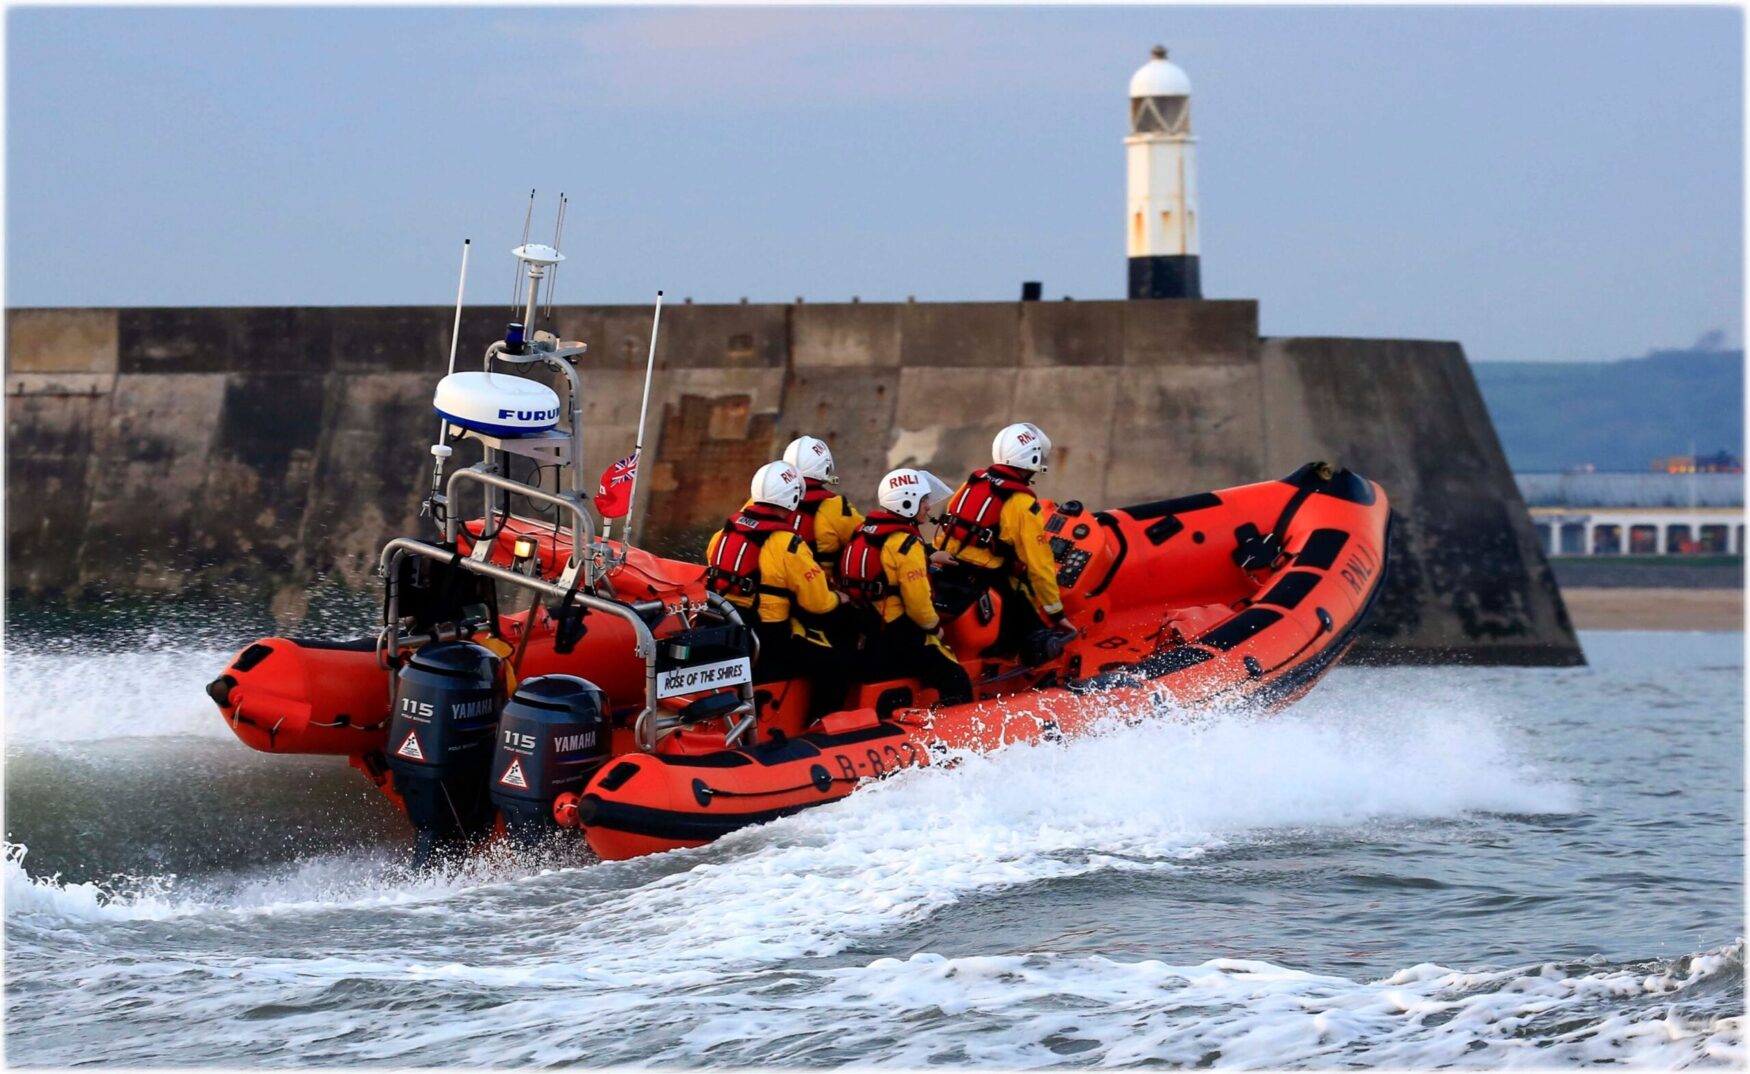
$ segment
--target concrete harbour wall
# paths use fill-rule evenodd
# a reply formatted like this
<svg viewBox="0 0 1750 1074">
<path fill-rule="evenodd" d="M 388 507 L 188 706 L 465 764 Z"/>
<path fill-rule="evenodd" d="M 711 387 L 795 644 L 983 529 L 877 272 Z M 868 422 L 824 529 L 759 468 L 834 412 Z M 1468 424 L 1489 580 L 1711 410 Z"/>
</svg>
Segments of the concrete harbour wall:
<svg viewBox="0 0 1750 1074">
<path fill-rule="evenodd" d="M 719 520 L 743 499 L 750 471 L 804 431 L 830 440 L 852 500 L 869 501 L 875 480 L 892 465 L 921 464 L 951 479 L 986 460 L 992 433 L 1008 420 L 1038 420 L 1058 445 L 1042 494 L 1107 507 L 1283 476 L 1308 459 L 1325 458 L 1381 481 L 1396 508 L 1389 585 L 1356 657 L 1568 664 L 1579 658 L 1573 632 L 1461 349 L 1456 344 L 1384 340 L 1259 338 L 1253 301 L 678 305 L 665 310 L 653 418 L 661 420 L 641 486 L 642 534 L 658 549 Z M 8 591 L 30 597 L 201 594 L 242 587 L 268 595 L 290 625 L 317 578 L 371 588 L 376 553 L 387 537 L 429 525 L 417 517 L 436 421 L 428 403 L 449 347 L 451 308 L 14 309 L 6 317 Z M 585 361 L 590 474 L 631 449 L 651 316 L 647 307 L 560 307 L 557 333 L 591 344 Z M 503 329 L 503 309 L 465 310 L 461 359 L 469 364 Z"/>
</svg>

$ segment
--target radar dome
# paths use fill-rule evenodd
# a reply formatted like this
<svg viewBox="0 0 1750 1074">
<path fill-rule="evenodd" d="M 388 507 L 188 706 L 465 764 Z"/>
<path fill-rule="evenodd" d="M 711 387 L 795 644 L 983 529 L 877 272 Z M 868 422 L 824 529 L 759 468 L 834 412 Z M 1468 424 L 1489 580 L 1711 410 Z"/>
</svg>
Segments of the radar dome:
<svg viewBox="0 0 1750 1074">
<path fill-rule="evenodd" d="M 550 387 L 520 376 L 480 371 L 452 373 L 441 380 L 434 394 L 433 405 L 437 413 L 450 423 L 486 435 L 509 438 L 539 435 L 555 428 L 559 415 L 560 405 L 558 396 Z"/>
</svg>

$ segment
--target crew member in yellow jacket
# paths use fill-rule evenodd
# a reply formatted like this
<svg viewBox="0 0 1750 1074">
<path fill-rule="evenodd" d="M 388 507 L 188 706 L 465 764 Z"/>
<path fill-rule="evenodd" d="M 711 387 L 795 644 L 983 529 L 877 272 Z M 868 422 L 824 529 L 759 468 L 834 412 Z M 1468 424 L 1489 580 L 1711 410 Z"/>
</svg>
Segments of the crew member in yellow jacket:
<svg viewBox="0 0 1750 1074">
<path fill-rule="evenodd" d="M 1051 442 L 1044 432 L 1031 423 L 1017 423 L 1004 428 L 993 441 L 993 465 L 974 472 L 949 500 L 934 543 L 1003 597 L 998 652 L 1012 652 L 1031 634 L 1047 625 L 1065 632 L 1072 628 L 1065 616 L 1057 580 L 1056 565 L 1044 527 L 1042 509 L 1030 486 L 1034 475 L 1045 472 Z"/>
<path fill-rule="evenodd" d="M 799 531 L 797 508 L 803 494 L 803 482 L 793 465 L 777 460 L 760 467 L 751 482 L 751 499 L 709 542 L 706 553 L 708 585 L 745 612 L 753 612 L 750 624 L 760 639 L 760 656 L 754 679 L 762 683 L 805 677 L 813 685 L 810 713 L 817 716 L 838 707 L 847 680 L 850 654 L 835 650 L 821 624 L 841 603 Z"/>
<path fill-rule="evenodd" d="M 799 532 L 810 546 L 817 562 L 831 574 L 835 569 L 840 554 L 865 519 L 837 488 L 839 481 L 830 447 L 821 439 L 811 436 L 800 436 L 788 444 L 781 458 L 796 468 L 804 482 L 804 495 L 797 509 L 801 520 Z"/>
<path fill-rule="evenodd" d="M 863 610 L 863 679 L 874 681 L 914 676 L 938 692 L 938 702 L 946 706 L 973 700 L 970 679 L 942 638 L 941 624 L 932 599 L 927 548 L 919 528 L 918 518 L 926 517 L 933 487 L 941 485 L 929 474 L 903 467 L 884 476 L 878 491 L 879 509 L 869 515 L 843 552 L 839 565 L 840 584 L 855 606 Z"/>
</svg>

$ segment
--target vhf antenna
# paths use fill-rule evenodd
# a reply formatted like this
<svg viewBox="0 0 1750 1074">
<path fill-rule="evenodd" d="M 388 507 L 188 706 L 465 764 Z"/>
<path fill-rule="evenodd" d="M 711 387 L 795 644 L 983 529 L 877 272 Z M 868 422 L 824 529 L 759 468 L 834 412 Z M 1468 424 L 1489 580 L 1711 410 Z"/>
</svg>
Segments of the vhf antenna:
<svg viewBox="0 0 1750 1074">
<path fill-rule="evenodd" d="M 422 507 L 422 515 L 433 514 L 436 508 L 448 509 L 442 488 L 442 479 L 446 461 L 454 451 L 447 445 L 448 420 L 440 417 L 440 434 L 437 442 L 432 445 L 431 452 L 434 458 L 434 468 L 430 495 Z M 448 373 L 454 374 L 471 240 L 465 238 L 462 254 L 460 274 L 448 367 Z"/>
<path fill-rule="evenodd" d="M 553 246 L 556 251 L 562 249 L 561 243 L 568 204 L 568 200 L 565 194 L 561 191 L 558 208 Z M 548 279 L 546 307 L 544 315 L 550 323 L 553 315 L 553 306 L 557 274 L 560 266 L 555 264 L 550 271 Z"/>
<path fill-rule="evenodd" d="M 523 265 L 518 262 L 513 273 L 513 284 L 510 303 L 510 310 L 513 315 L 516 313 L 522 277 Z M 531 188 L 520 246 L 527 245 L 534 205 L 536 190 Z"/>
</svg>

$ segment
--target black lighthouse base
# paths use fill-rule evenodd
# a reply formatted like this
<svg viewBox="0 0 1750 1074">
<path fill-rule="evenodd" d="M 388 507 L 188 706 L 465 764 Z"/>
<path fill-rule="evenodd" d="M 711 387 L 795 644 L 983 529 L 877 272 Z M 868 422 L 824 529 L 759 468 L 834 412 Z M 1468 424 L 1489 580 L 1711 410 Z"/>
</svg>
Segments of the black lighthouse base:
<svg viewBox="0 0 1750 1074">
<path fill-rule="evenodd" d="M 1128 298 L 1133 299 L 1201 299 L 1200 258 L 1194 255 L 1133 257 L 1128 260 Z"/>
</svg>

